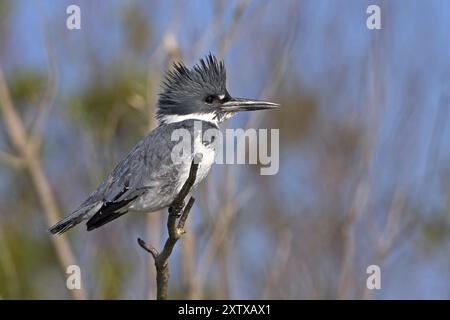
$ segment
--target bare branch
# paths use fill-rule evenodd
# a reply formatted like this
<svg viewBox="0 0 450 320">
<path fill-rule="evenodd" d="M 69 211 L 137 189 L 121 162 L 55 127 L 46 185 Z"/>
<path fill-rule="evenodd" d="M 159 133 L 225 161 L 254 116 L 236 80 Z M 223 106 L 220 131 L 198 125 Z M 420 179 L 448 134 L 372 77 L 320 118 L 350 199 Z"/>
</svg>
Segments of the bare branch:
<svg viewBox="0 0 450 320">
<path fill-rule="evenodd" d="M 217 221 L 214 225 L 210 237 L 197 265 L 198 267 L 193 279 L 191 291 L 189 294 L 190 298 L 197 299 L 201 297 L 201 289 L 211 266 L 218 252 L 218 250 L 226 239 L 236 211 L 234 198 L 230 198 L 229 200 L 218 214 L 219 219 Z"/>
<path fill-rule="evenodd" d="M 152 255 L 155 260 L 159 255 L 159 254 L 158 250 L 151 245 L 146 244 L 145 241 L 139 238 L 138 239 L 138 243 L 141 247 Z"/>
<path fill-rule="evenodd" d="M 383 233 L 379 239 L 376 248 L 375 265 L 381 266 L 390 252 L 399 234 L 402 217 L 404 211 L 406 198 L 404 194 L 397 188 L 395 192 L 393 197 L 388 215 L 387 220 Z M 366 285 L 362 297 L 364 299 L 371 299 L 372 297 L 373 291 L 369 290 Z"/>
<path fill-rule="evenodd" d="M 353 280 L 355 248 L 355 240 L 356 224 L 368 202 L 370 190 L 369 184 L 365 178 L 361 178 L 356 189 L 349 212 L 343 224 L 342 234 L 343 236 L 343 249 L 340 279 L 339 278 L 338 295 L 340 299 L 345 299 L 350 297 L 354 289 Z"/>
<path fill-rule="evenodd" d="M 183 230 L 184 232 L 184 227 L 189 213 L 195 201 L 195 199 L 191 197 L 188 202 L 188 203 L 183 211 L 183 213 L 180 218 L 178 224 L 178 229 Z"/>
<path fill-rule="evenodd" d="M 46 32 L 45 37 L 45 44 L 47 56 L 47 61 L 49 73 L 46 88 L 43 96 L 38 106 L 38 112 L 36 117 L 32 128 L 29 135 L 31 141 L 36 149 L 39 149 L 42 143 L 43 137 L 43 130 L 46 126 L 48 122 L 51 112 L 54 107 L 54 101 L 57 93 L 58 77 L 57 69 L 53 49 L 51 43 L 49 40 L 48 31 L 47 25 L 45 25 Z"/>
<path fill-rule="evenodd" d="M 4 165 L 13 167 L 15 169 L 19 169 L 23 166 L 23 162 L 21 158 L 7 152 L 0 150 L 0 163 L 4 164 Z"/>
<path fill-rule="evenodd" d="M 278 245 L 273 256 L 272 263 L 274 264 L 268 269 L 270 270 L 267 278 L 267 282 L 264 290 L 263 291 L 262 299 L 270 299 L 270 293 L 275 289 L 280 286 L 278 285 L 280 276 L 281 276 L 290 256 L 292 244 L 292 240 L 293 236 L 290 230 L 282 229 L 279 236 Z"/>
<path fill-rule="evenodd" d="M 151 254 L 154 260 L 156 269 L 157 295 L 157 300 L 168 300 L 168 294 L 169 268 L 168 261 L 170 256 L 177 241 L 185 232 L 184 227 L 190 211 L 195 201 L 193 197 L 189 198 L 188 204 L 184 207 L 184 200 L 192 188 L 196 179 L 199 162 L 199 156 L 195 155 L 192 161 L 188 178 L 169 208 L 169 213 L 167 225 L 169 236 L 165 243 L 163 250 L 160 252 L 152 246 L 145 243 L 142 239 L 138 238 L 138 244 L 145 250 Z"/>
<path fill-rule="evenodd" d="M 230 46 L 238 29 L 239 23 L 243 15 L 250 4 L 252 0 L 244 0 L 239 2 L 234 9 L 232 19 L 231 25 L 228 31 L 223 36 L 220 42 L 219 47 L 219 55 L 223 57 L 226 52 Z"/>
</svg>

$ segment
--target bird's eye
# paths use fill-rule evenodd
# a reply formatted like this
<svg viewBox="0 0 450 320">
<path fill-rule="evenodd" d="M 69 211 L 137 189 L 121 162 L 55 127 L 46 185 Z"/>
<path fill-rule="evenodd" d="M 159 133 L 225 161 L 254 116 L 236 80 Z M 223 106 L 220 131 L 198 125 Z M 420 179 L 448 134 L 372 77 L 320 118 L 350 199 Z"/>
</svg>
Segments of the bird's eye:
<svg viewBox="0 0 450 320">
<path fill-rule="evenodd" d="M 205 99 L 205 102 L 211 104 L 209 103 L 213 103 L 215 101 L 216 97 L 217 96 L 212 95 L 208 95 Z"/>
</svg>

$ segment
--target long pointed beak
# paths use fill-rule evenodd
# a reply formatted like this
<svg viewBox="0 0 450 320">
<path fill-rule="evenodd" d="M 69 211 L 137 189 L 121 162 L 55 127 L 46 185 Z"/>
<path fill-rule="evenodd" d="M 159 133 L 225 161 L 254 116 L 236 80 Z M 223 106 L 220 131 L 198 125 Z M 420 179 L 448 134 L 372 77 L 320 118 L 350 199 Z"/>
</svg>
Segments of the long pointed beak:
<svg viewBox="0 0 450 320">
<path fill-rule="evenodd" d="M 221 109 L 226 112 L 252 111 L 270 109 L 276 108 L 281 105 L 274 103 L 265 101 L 245 99 L 239 98 L 230 98 L 232 99 L 226 102 L 221 105 Z"/>
</svg>

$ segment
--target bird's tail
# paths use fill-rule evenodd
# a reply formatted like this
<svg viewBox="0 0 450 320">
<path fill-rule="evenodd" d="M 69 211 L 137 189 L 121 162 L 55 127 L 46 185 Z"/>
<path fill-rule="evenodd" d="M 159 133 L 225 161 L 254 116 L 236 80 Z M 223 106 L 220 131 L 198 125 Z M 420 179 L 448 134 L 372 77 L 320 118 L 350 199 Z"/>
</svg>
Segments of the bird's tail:
<svg viewBox="0 0 450 320">
<path fill-rule="evenodd" d="M 78 209 L 58 222 L 49 229 L 50 234 L 61 234 L 65 232 L 78 224 L 83 221 L 90 218 L 94 214 L 102 207 L 102 203 L 101 201 L 86 206 L 82 206 Z"/>
</svg>

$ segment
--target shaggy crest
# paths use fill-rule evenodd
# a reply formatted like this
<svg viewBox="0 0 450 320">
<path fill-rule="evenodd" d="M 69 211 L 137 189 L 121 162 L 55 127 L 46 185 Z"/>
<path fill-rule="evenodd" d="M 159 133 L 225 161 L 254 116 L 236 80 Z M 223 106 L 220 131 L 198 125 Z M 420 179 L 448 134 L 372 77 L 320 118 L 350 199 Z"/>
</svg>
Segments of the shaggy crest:
<svg viewBox="0 0 450 320">
<path fill-rule="evenodd" d="M 176 109 L 179 114 L 190 111 L 186 107 L 191 99 L 206 97 L 208 95 L 216 94 L 217 95 L 226 93 L 226 72 L 224 62 L 217 59 L 211 52 L 208 56 L 201 60 L 191 69 L 188 68 L 181 62 L 174 63 L 173 68 L 167 72 L 165 79 L 162 86 L 162 91 L 159 95 L 157 119 L 161 120 L 164 115 L 169 114 Z"/>
</svg>

